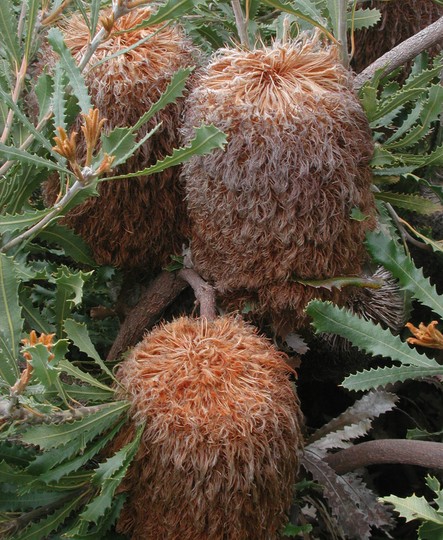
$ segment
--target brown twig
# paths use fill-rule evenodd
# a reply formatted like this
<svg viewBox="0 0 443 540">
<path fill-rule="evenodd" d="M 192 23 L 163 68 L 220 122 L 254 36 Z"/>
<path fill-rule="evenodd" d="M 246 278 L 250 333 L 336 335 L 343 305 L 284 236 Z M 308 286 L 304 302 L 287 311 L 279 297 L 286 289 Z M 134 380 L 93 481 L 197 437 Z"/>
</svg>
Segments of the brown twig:
<svg viewBox="0 0 443 540">
<path fill-rule="evenodd" d="M 383 68 L 383 75 L 387 75 L 414 58 L 423 51 L 443 42 L 443 16 L 440 19 L 408 39 L 404 41 L 381 57 L 374 62 L 358 75 L 356 77 L 354 81 L 354 87 L 357 89 L 361 88 L 365 82 L 369 81 L 374 75 L 377 70 Z"/>
<path fill-rule="evenodd" d="M 172 272 L 164 271 L 154 279 L 137 304 L 128 314 L 121 326 L 116 339 L 108 355 L 107 360 L 117 360 L 124 351 L 138 343 L 147 329 L 151 328 L 154 324 L 158 322 L 163 312 L 189 284 Z"/>
<path fill-rule="evenodd" d="M 200 316 L 206 318 L 209 322 L 215 319 L 217 315 L 216 308 L 215 293 L 214 288 L 205 281 L 191 268 L 184 268 L 178 272 L 178 276 L 189 284 L 193 290 L 200 307 Z"/>
<path fill-rule="evenodd" d="M 379 464 L 399 464 L 416 465 L 428 468 L 434 468 L 443 470 L 443 443 L 397 439 L 369 441 L 361 443 L 327 456 L 324 460 L 339 474 L 343 474 L 365 466 Z"/>
</svg>

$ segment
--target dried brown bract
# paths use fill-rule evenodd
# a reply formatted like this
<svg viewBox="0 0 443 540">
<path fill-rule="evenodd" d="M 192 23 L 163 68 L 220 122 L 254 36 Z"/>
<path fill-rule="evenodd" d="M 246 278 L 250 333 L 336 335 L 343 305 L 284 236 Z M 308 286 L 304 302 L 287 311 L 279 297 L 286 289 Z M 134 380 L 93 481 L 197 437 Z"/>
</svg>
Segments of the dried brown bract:
<svg viewBox="0 0 443 540">
<path fill-rule="evenodd" d="M 293 386 L 288 377 L 292 370 L 285 362 L 285 355 L 277 351 L 268 340 L 258 335 L 252 327 L 237 319 L 226 317 L 214 320 L 182 318 L 156 328 L 135 347 L 118 371 L 118 377 L 126 391 L 120 394 L 132 402 L 131 412 L 134 423 L 146 422 L 140 449 L 124 483 L 124 489 L 129 491 L 129 498 L 119 520 L 118 530 L 136 539 L 142 540 L 255 540 L 276 538 L 286 520 L 286 513 L 290 507 L 298 463 L 297 451 L 302 442 L 299 405 Z M 116 447 L 132 435 L 134 427 L 128 426 L 115 443 Z"/>
<path fill-rule="evenodd" d="M 183 191 L 177 180 L 178 170 L 174 168 L 149 177 L 101 183 L 99 187 L 100 198 L 91 198 L 70 212 L 64 221 L 88 242 L 98 263 L 127 268 L 141 268 L 145 271 L 159 270 L 167 261 L 170 254 L 180 252 L 186 233 L 187 222 Z M 140 9 L 130 13 L 114 23 L 110 37 L 100 45 L 91 60 L 85 77 L 94 105 L 107 120 L 106 129 L 134 125 L 165 90 L 173 75 L 179 68 L 192 65 L 194 49 L 179 27 L 170 25 L 160 31 L 158 25 L 129 32 L 119 33 L 135 26 L 150 15 L 150 9 Z M 161 127 L 125 164 L 113 170 L 113 174 L 122 174 L 143 169 L 168 155 L 179 145 L 177 132 L 184 99 L 180 99 L 161 111 L 138 132 L 140 138 L 161 121 Z M 66 42 L 75 58 L 82 58 L 90 39 L 89 31 L 80 15 L 74 15 L 62 24 Z M 96 66 L 97 62 L 130 46 L 149 36 L 148 40 L 132 50 Z M 58 180 L 53 180 L 46 186 L 46 198 L 50 204 L 58 191 Z M 52 61 L 46 55 L 41 64 Z"/>
<path fill-rule="evenodd" d="M 364 8 L 376 8 L 380 10 L 382 15 L 379 23 L 371 28 L 355 31 L 355 53 L 352 63 L 354 69 L 359 72 L 397 45 L 431 24 L 443 15 L 443 6 L 439 6 L 431 0 L 392 0 L 388 2 L 380 0 L 373 0 L 364 4 Z M 430 52 L 436 52 L 440 47 Z"/>
<path fill-rule="evenodd" d="M 204 123 L 213 123 L 228 134 L 228 144 L 225 151 L 216 151 L 207 156 L 193 158 L 184 167 L 188 207 L 192 221 L 192 254 L 196 269 L 205 278 L 212 281 L 231 308 L 240 308 L 247 302 L 253 302 L 257 312 L 270 314 L 276 326 L 294 328 L 306 323 L 304 306 L 311 298 L 343 299 L 347 293 L 326 292 L 296 283 L 292 278 L 313 279 L 359 274 L 365 257 L 363 242 L 366 230 L 375 227 L 375 209 L 371 188 L 370 162 L 373 145 L 367 120 L 353 91 L 351 75 L 339 64 L 336 48 L 324 46 L 316 37 L 251 51 L 225 49 L 218 53 L 202 75 L 188 100 L 187 127 Z M 369 218 L 360 222 L 351 219 L 351 212 L 356 207 Z"/>
</svg>

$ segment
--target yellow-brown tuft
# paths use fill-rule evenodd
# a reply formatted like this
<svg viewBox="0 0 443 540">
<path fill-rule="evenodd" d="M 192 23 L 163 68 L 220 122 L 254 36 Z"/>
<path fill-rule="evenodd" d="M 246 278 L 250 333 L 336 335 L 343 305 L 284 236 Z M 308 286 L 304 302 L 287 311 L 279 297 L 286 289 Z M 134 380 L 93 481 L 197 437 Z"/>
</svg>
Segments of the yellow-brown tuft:
<svg viewBox="0 0 443 540">
<path fill-rule="evenodd" d="M 352 76 L 338 62 L 336 49 L 324 45 L 315 37 L 250 51 L 225 49 L 218 53 L 197 82 L 188 100 L 186 137 L 190 137 L 190 127 L 202 122 L 214 124 L 228 134 L 228 144 L 224 151 L 214 151 L 209 156 L 193 157 L 184 167 L 188 207 L 192 223 L 192 253 L 195 266 L 204 278 L 213 282 L 230 308 L 241 308 L 244 302 L 254 301 L 257 312 L 269 314 L 276 326 L 298 327 L 308 322 L 303 308 L 311 298 L 342 299 L 348 294 L 320 290 L 296 283 L 296 279 L 323 279 L 328 277 L 360 274 L 366 256 L 364 242 L 365 232 L 375 226 L 375 207 L 371 187 L 371 174 L 369 163 L 374 148 L 368 122 L 352 88 Z M 351 219 L 352 209 L 358 209 L 367 217 L 363 222 Z"/>
<path fill-rule="evenodd" d="M 169 255 L 180 251 L 188 230 L 183 190 L 178 181 L 178 168 L 173 168 L 156 175 L 102 183 L 99 187 L 100 198 L 90 198 L 68 214 L 64 221 L 88 242 L 99 264 L 109 264 L 127 269 L 142 269 L 146 272 L 159 270 L 169 259 Z M 94 105 L 107 120 L 106 129 L 134 125 L 165 90 L 173 75 L 179 68 L 193 65 L 195 49 L 178 26 L 170 25 L 162 29 L 157 25 L 124 33 L 150 16 L 149 7 L 133 11 L 115 22 L 110 37 L 98 47 L 91 60 L 85 78 Z M 155 115 L 152 120 L 139 130 L 138 137 L 142 137 L 160 122 L 161 126 L 125 164 L 113 170 L 113 174 L 122 174 L 143 169 L 168 155 L 179 145 L 178 130 L 183 103 L 182 97 Z M 77 61 L 83 56 L 90 40 L 89 31 L 82 17 L 74 15 L 61 24 L 69 48 Z M 59 190 L 57 179 L 48 182 L 45 192 L 47 202 L 52 204 Z M 102 60 L 149 37 L 134 49 L 96 65 Z M 42 65 L 55 60 L 46 49 Z M 84 149 L 79 151 L 81 159 L 87 154 Z"/>
<path fill-rule="evenodd" d="M 269 341 L 258 335 L 252 327 L 237 319 L 226 317 L 209 322 L 204 319 L 181 318 L 152 330 L 132 351 L 118 371 L 118 378 L 126 391 L 120 391 L 122 397 L 130 400 L 132 420 L 135 424 L 146 421 L 141 447 L 125 481 L 124 489 L 129 491 L 129 498 L 120 518 L 118 529 L 135 539 L 192 540 L 255 540 L 276 538 L 285 521 L 291 502 L 298 463 L 298 450 L 302 443 L 299 403 L 289 376 L 292 370 L 285 362 L 285 356 L 274 348 Z M 116 445 L 130 436 L 133 427 L 129 426 Z"/>
</svg>

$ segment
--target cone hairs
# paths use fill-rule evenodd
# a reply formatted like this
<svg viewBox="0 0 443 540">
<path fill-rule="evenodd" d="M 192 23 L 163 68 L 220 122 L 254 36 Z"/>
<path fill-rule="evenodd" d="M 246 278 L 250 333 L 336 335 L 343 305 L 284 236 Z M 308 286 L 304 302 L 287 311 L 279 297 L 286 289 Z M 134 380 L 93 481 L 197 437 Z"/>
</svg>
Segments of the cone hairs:
<svg viewBox="0 0 443 540">
<path fill-rule="evenodd" d="M 373 0 L 365 3 L 364 8 L 378 8 L 381 12 L 381 19 L 378 24 L 367 29 L 359 30 L 355 32 L 355 53 L 352 63 L 354 69 L 359 72 L 397 45 L 434 22 L 443 15 L 443 6 L 439 6 L 431 0 L 392 0 L 388 2 L 380 0 Z"/>
<path fill-rule="evenodd" d="M 187 113 L 187 127 L 211 122 L 228 134 L 228 144 L 225 151 L 216 151 L 205 157 L 193 157 L 184 168 L 188 207 L 192 223 L 192 255 L 196 270 L 205 278 L 213 282 L 229 307 L 240 308 L 248 301 L 258 313 L 270 314 L 274 324 L 293 328 L 307 323 L 303 308 L 314 296 L 339 301 L 346 293 L 311 287 L 297 283 L 296 279 L 319 280 L 334 276 L 359 275 L 365 258 L 364 239 L 366 230 L 375 227 L 375 212 L 369 163 L 374 148 L 367 120 L 353 91 L 351 75 L 338 62 L 336 48 L 323 46 L 315 37 L 255 50 L 225 49 L 216 54 L 190 95 Z M 362 221 L 353 220 L 350 214 L 358 209 L 366 218 Z"/>
<path fill-rule="evenodd" d="M 143 267 L 144 271 L 158 269 L 167 261 L 170 254 L 181 250 L 185 234 L 186 215 L 182 190 L 177 182 L 177 167 L 152 176 L 101 183 L 99 187 L 100 197 L 89 199 L 66 215 L 65 222 L 86 240 L 99 264 L 109 264 L 129 269 Z M 192 48 L 179 27 L 170 25 L 159 31 L 159 25 L 120 34 L 118 33 L 134 27 L 151 14 L 148 8 L 131 12 L 116 21 L 110 38 L 101 44 L 90 61 L 91 68 L 85 76 L 93 103 L 107 121 L 107 128 L 134 125 L 165 90 L 173 74 L 179 69 L 193 64 Z M 168 155 L 178 146 L 177 133 L 179 118 L 183 105 L 183 98 L 174 104 L 168 105 L 140 130 L 140 138 L 161 121 L 161 127 L 124 165 L 114 170 L 112 174 L 122 174 L 143 169 Z M 62 25 L 67 45 L 76 59 L 82 58 L 90 39 L 89 31 L 81 15 L 74 15 Z M 94 67 L 97 62 L 130 46 L 149 35 L 149 39 L 134 49 Z M 46 199 L 52 203 L 58 191 L 58 180 L 52 180 L 46 188 Z M 48 57 L 41 61 L 47 63 Z"/>
<path fill-rule="evenodd" d="M 292 370 L 285 362 L 285 356 L 241 320 L 225 317 L 209 322 L 205 319 L 192 319 L 184 317 L 156 328 L 137 345 L 122 364 L 117 375 L 123 388 L 119 394 L 131 402 L 131 414 L 134 425 L 146 420 L 141 446 L 122 488 L 130 492 L 118 523 L 118 530 L 136 540 L 267 540 L 276 538 L 286 522 L 298 465 L 297 450 L 302 441 L 299 404 L 288 376 Z M 134 427 L 128 427 L 114 443 L 115 450 L 131 437 Z"/>
</svg>

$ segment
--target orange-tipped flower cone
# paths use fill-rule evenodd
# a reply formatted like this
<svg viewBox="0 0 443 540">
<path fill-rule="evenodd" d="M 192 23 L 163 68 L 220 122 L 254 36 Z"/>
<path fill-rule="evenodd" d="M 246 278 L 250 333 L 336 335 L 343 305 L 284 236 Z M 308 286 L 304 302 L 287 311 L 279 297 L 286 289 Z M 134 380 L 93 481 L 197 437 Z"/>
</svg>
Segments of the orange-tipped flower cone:
<svg viewBox="0 0 443 540">
<path fill-rule="evenodd" d="M 378 24 L 367 29 L 355 31 L 355 53 L 352 63 L 354 69 L 359 72 L 397 45 L 434 22 L 443 15 L 443 6 L 439 6 L 431 0 L 392 0 L 388 2 L 379 0 L 372 0 L 364 4 L 364 8 L 378 8 L 381 12 L 381 19 Z M 432 52 L 437 52 L 442 46 L 435 48 Z"/>
<path fill-rule="evenodd" d="M 345 294 L 317 289 L 296 283 L 295 279 L 318 280 L 334 276 L 359 275 L 365 257 L 364 238 L 367 230 L 375 227 L 375 211 L 369 163 L 374 149 L 367 119 L 352 89 L 352 77 L 338 62 L 336 48 L 322 46 L 317 37 L 250 51 L 225 49 L 217 54 L 197 83 L 188 100 L 187 126 L 213 123 L 228 134 L 228 146 L 207 156 L 192 158 L 184 168 L 188 206 L 192 223 L 192 254 L 196 269 L 205 278 L 212 281 L 231 307 L 236 308 L 248 301 L 254 303 L 256 311 L 270 314 L 275 324 L 296 327 L 307 322 L 303 308 L 310 299 L 319 297 L 337 300 Z M 351 219 L 352 210 L 358 210 L 367 217 L 363 222 Z"/>
<path fill-rule="evenodd" d="M 152 176 L 102 183 L 99 187 L 100 197 L 89 199 L 69 213 L 65 221 L 88 242 L 98 263 L 128 268 L 142 268 L 146 271 L 160 269 L 167 261 L 170 254 L 180 251 L 186 234 L 186 214 L 183 191 L 177 181 L 178 171 L 177 167 Z M 152 36 L 136 48 L 87 71 L 85 77 L 94 104 L 99 110 L 102 117 L 107 118 L 106 128 L 111 128 L 134 125 L 165 90 L 173 75 L 179 69 L 193 64 L 193 48 L 180 29 L 171 25 L 159 31 L 159 25 L 121 34 L 117 32 L 136 26 L 150 15 L 149 8 L 132 12 L 116 21 L 111 38 L 101 44 L 90 61 L 90 66 L 148 36 Z M 161 121 L 161 128 L 124 164 L 111 174 L 122 174 L 143 169 L 163 158 L 179 146 L 178 133 L 179 118 L 183 107 L 183 99 L 178 99 L 176 103 L 167 106 L 139 131 L 140 138 Z M 81 59 L 90 40 L 88 29 L 81 16 L 74 16 L 62 25 L 66 42 L 75 58 Z M 53 200 L 58 190 L 58 180 L 50 182 L 46 189 L 48 201 Z"/>
<path fill-rule="evenodd" d="M 118 371 L 118 378 L 126 391 L 120 393 L 132 403 L 131 413 L 134 424 L 146 421 L 140 449 L 124 483 L 124 489 L 130 492 L 118 524 L 118 530 L 137 540 L 260 540 L 276 538 L 287 520 L 286 515 L 291 503 L 298 462 L 297 451 L 302 442 L 299 405 L 293 386 L 288 377 L 291 370 L 285 362 L 285 356 L 274 348 L 268 340 L 257 335 L 253 328 L 236 319 L 225 317 L 211 322 L 201 319 L 181 318 L 152 330 L 132 351 Z M 128 427 L 114 447 L 130 437 L 133 427 Z"/>
</svg>

